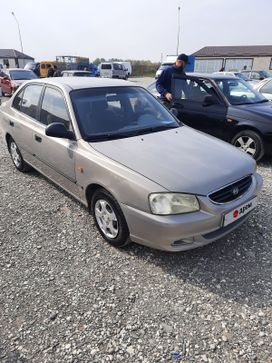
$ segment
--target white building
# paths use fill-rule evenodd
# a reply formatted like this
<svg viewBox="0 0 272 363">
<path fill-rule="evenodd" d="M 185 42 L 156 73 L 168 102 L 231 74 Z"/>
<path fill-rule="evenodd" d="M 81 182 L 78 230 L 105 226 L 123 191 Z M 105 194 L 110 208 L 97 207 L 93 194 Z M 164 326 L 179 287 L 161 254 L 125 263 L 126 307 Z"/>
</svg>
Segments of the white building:
<svg viewBox="0 0 272 363">
<path fill-rule="evenodd" d="M 1 63 L 4 67 L 15 68 L 24 68 L 24 67 L 28 62 L 33 61 L 35 59 L 25 54 L 13 49 L 0 49 L 0 65 Z"/>
<path fill-rule="evenodd" d="M 223 69 L 226 71 L 239 71 L 244 69 L 249 70 L 265 70 L 267 71 L 272 70 L 272 45 L 261 45 L 257 46 L 213 46 L 205 47 L 194 53 L 195 59 L 195 64 L 194 71 L 208 73 L 215 72 Z"/>
</svg>

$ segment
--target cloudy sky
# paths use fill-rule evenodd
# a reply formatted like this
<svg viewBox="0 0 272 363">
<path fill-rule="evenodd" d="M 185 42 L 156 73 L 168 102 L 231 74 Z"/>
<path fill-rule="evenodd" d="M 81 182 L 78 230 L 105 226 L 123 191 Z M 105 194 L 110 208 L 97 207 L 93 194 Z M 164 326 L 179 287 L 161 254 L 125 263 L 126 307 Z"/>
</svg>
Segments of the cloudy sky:
<svg viewBox="0 0 272 363">
<path fill-rule="evenodd" d="M 24 52 L 38 60 L 52 60 L 57 55 L 74 55 L 87 56 L 92 60 L 98 57 L 130 59 L 142 59 L 154 61 L 160 61 L 162 55 L 175 54 L 177 46 L 178 10 L 180 5 L 180 43 L 179 52 L 185 52 L 190 54 L 205 46 L 216 45 L 251 45 L 272 44 L 270 26 L 271 28 L 272 0 L 262 0 L 252 3 L 248 0 L 114 0 L 47 0 L 42 2 L 35 0 L 2 0 L 0 5 L 1 23 L 0 48 L 9 48 L 21 50 L 17 24 L 11 13 L 13 10 L 19 23 L 22 37 Z"/>
</svg>

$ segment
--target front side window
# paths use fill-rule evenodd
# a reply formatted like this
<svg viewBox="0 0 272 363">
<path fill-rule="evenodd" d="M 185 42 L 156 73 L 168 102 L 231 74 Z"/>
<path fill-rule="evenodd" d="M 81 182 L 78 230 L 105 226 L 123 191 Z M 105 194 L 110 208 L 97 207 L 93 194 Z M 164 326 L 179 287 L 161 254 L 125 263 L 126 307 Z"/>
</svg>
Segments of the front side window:
<svg viewBox="0 0 272 363">
<path fill-rule="evenodd" d="M 176 78 L 173 82 L 173 96 L 176 101 L 180 100 L 184 100 L 196 102 L 203 103 L 205 97 L 209 95 L 214 95 L 215 93 L 214 88 L 211 82 L 207 80 L 201 79 L 197 80 L 185 79 L 180 79 Z"/>
<path fill-rule="evenodd" d="M 24 88 L 23 92 L 23 96 L 21 102 L 18 101 L 19 103 L 16 102 L 20 109 L 20 111 L 29 116 L 35 119 L 39 118 L 38 117 L 38 110 L 39 102 L 43 88 L 43 86 L 41 85 L 29 85 Z"/>
<path fill-rule="evenodd" d="M 70 130 L 71 125 L 64 98 L 61 92 L 51 87 L 47 87 L 45 91 L 42 103 L 40 120 L 43 124 L 48 125 L 54 122 L 59 122 L 63 123 L 68 130 Z"/>
<path fill-rule="evenodd" d="M 70 95 L 81 133 L 84 139 L 90 141 L 98 141 L 112 139 L 116 139 L 134 136 L 152 132 L 156 132 L 172 128 L 179 127 L 179 125 L 173 116 L 148 92 L 142 88 L 138 87 L 103 87 L 99 88 L 84 89 L 71 91 Z"/>
</svg>

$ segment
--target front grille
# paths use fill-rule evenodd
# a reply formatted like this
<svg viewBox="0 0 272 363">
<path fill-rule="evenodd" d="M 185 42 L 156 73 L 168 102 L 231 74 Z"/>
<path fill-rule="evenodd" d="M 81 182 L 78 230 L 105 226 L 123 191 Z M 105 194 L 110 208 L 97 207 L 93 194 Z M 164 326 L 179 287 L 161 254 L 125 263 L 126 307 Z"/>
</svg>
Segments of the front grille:
<svg viewBox="0 0 272 363">
<path fill-rule="evenodd" d="M 247 176 L 240 180 L 221 189 L 217 191 L 212 193 L 208 196 L 213 202 L 218 203 L 226 203 L 234 200 L 238 198 L 246 192 L 249 188 L 252 182 L 252 176 Z"/>
</svg>

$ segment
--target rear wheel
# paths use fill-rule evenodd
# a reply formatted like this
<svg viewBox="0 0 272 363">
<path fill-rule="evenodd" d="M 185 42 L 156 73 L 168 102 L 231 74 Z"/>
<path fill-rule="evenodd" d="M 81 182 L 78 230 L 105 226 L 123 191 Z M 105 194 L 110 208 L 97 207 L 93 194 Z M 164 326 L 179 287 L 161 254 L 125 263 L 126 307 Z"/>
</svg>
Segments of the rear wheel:
<svg viewBox="0 0 272 363">
<path fill-rule="evenodd" d="M 234 146 L 240 149 L 245 152 L 251 156 L 257 161 L 261 159 L 263 157 L 264 153 L 264 148 L 263 141 L 260 135 L 257 133 L 251 130 L 244 130 L 239 133 L 235 135 L 231 142 Z"/>
<path fill-rule="evenodd" d="M 118 203 L 112 195 L 106 190 L 101 188 L 97 190 L 94 194 L 92 198 L 91 205 L 91 210 L 94 217 L 95 223 L 100 233 L 105 240 L 110 244 L 115 247 L 123 247 L 129 243 L 129 232 L 127 224 L 125 218 L 121 209 Z"/>
<path fill-rule="evenodd" d="M 13 162 L 17 170 L 21 171 L 22 172 L 26 172 L 30 170 L 31 168 L 24 160 L 17 145 L 13 139 L 11 137 L 8 142 L 8 148 Z"/>
</svg>

